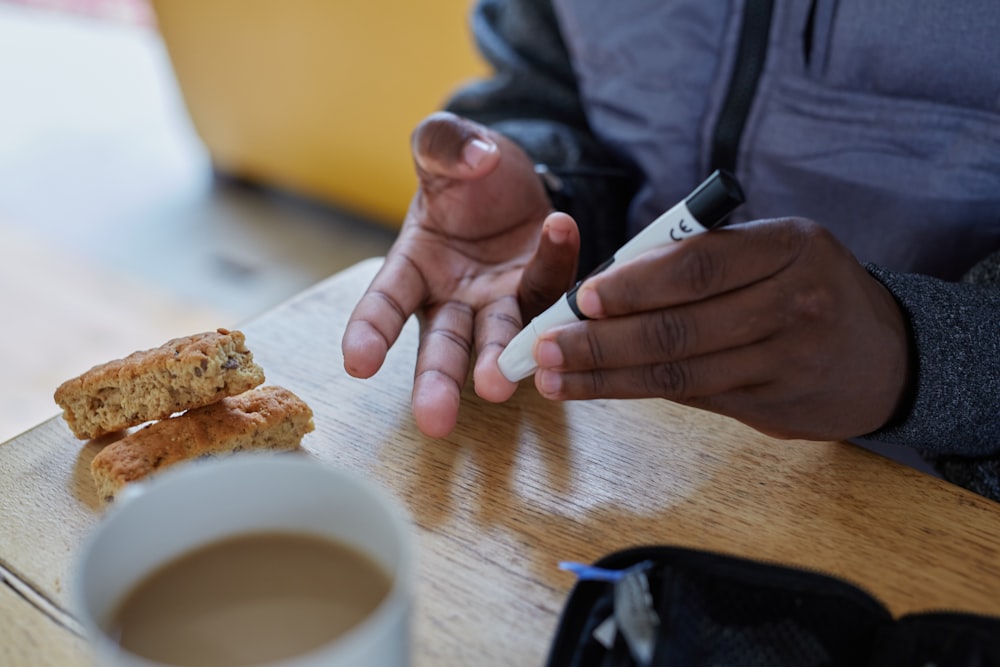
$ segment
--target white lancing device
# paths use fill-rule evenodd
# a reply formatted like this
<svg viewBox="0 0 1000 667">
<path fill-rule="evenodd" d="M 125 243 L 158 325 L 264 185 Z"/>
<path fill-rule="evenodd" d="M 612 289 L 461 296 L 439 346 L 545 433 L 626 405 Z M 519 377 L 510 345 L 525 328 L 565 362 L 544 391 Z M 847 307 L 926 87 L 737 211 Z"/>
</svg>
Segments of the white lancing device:
<svg viewBox="0 0 1000 667">
<path fill-rule="evenodd" d="M 595 275 L 614 264 L 628 261 L 653 248 L 679 241 L 722 225 L 729 213 L 745 201 L 741 186 L 731 174 L 720 170 L 714 172 L 686 198 L 661 215 L 625 244 L 611 257 L 589 275 Z M 576 303 L 576 293 L 581 281 L 545 311 L 536 317 L 511 340 L 498 359 L 498 365 L 502 373 L 509 381 L 516 382 L 533 374 L 538 369 L 533 357 L 534 343 L 542 333 L 558 326 L 587 319 L 579 310 Z"/>
</svg>

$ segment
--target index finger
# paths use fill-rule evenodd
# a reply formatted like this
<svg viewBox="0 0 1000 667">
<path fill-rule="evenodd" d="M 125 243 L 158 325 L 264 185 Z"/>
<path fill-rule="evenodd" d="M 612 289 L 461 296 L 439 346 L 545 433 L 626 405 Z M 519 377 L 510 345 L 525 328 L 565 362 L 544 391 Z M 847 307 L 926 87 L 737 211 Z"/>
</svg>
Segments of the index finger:
<svg viewBox="0 0 1000 667">
<path fill-rule="evenodd" d="M 803 220 L 786 219 L 753 222 L 716 230 L 650 250 L 630 261 L 610 268 L 585 280 L 577 292 L 577 305 L 585 315 L 594 319 L 649 311 L 698 301 L 756 283 L 778 273 L 795 261 L 804 245 L 804 238 L 808 232 Z"/>
<path fill-rule="evenodd" d="M 390 347 L 395 343 L 406 322 L 424 300 L 427 293 L 427 283 L 419 269 L 404 252 L 390 253 L 348 320 L 342 340 L 342 348 L 345 370 L 354 377 L 367 378 L 375 374 L 382 365 Z"/>
</svg>

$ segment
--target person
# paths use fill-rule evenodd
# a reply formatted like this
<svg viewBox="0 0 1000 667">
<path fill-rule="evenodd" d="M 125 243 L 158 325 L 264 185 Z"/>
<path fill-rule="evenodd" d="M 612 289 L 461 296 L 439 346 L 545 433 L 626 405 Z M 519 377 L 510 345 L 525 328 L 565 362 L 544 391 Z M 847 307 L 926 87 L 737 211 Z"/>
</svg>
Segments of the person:
<svg viewBox="0 0 1000 667">
<path fill-rule="evenodd" d="M 476 41 L 495 73 L 460 89 L 443 109 L 422 121 L 411 136 L 419 186 L 395 244 L 347 323 L 342 342 L 346 371 L 361 379 L 376 373 L 405 322 L 414 313 L 421 323 L 411 405 L 418 428 L 430 437 L 446 436 L 456 424 L 461 391 L 471 369 L 476 394 L 492 402 L 506 401 L 516 389 L 497 369 L 497 356 L 524 324 L 716 168 L 731 170 L 748 197 L 725 228 L 656 250 L 587 278 L 578 289 L 578 305 L 590 319 L 545 332 L 535 346 L 535 387 L 550 400 L 660 397 L 732 417 L 779 438 L 867 440 L 906 446 L 933 462 L 946 478 L 1000 500 L 1000 70 L 991 62 L 1000 16 L 986 0 L 965 3 L 845 0 L 747 0 L 743 3 L 706 3 L 699 0 L 480 0 L 472 18 Z"/>
</svg>

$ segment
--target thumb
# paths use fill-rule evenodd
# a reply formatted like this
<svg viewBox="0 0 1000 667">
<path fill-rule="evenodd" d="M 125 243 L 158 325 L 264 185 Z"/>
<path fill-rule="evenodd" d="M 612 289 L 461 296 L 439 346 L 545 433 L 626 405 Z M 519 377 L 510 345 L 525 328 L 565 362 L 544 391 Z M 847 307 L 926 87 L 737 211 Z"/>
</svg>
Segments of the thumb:
<svg viewBox="0 0 1000 667">
<path fill-rule="evenodd" d="M 416 127 L 411 137 L 411 147 L 418 174 L 422 181 L 437 177 L 470 179 L 481 177 L 491 172 L 499 162 L 499 148 L 490 130 L 478 124 L 448 112 L 437 112 L 427 117 Z"/>
</svg>

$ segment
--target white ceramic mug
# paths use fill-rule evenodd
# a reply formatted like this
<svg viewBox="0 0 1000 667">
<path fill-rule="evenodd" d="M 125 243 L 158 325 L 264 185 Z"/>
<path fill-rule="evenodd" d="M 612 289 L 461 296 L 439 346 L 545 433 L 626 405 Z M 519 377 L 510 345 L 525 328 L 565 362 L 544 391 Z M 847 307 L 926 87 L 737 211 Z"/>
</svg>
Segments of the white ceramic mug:
<svg viewBox="0 0 1000 667">
<path fill-rule="evenodd" d="M 371 482 L 354 473 L 294 455 L 269 456 L 246 454 L 222 460 L 198 462 L 168 470 L 149 482 L 127 490 L 89 536 L 78 559 L 74 577 L 76 608 L 92 642 L 97 663 L 105 667 L 153 667 L 159 664 L 123 650 L 101 627 L 131 590 L 156 569 L 197 548 L 235 535 L 279 531 L 305 533 L 333 539 L 353 546 L 379 563 L 392 578 L 390 593 L 364 621 L 317 650 L 267 665 L 273 667 L 341 667 L 357 665 L 396 667 L 409 665 L 409 619 L 411 610 L 413 558 L 410 530 L 399 507 Z"/>
</svg>

